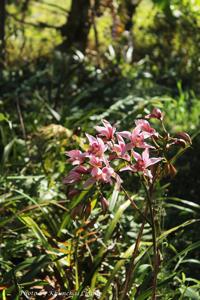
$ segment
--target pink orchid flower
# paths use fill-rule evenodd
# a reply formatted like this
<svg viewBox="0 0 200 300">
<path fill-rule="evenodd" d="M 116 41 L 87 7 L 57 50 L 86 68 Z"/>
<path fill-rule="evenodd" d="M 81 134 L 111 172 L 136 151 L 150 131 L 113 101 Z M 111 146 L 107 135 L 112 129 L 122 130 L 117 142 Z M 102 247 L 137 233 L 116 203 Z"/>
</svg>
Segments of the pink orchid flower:
<svg viewBox="0 0 200 300">
<path fill-rule="evenodd" d="M 104 153 L 107 149 L 107 147 L 104 143 L 102 139 L 97 137 L 98 138 L 93 137 L 92 135 L 86 134 L 87 137 L 89 141 L 89 148 L 88 153 L 91 154 L 96 155 L 98 157 L 102 157 Z"/>
<path fill-rule="evenodd" d="M 147 137 L 156 136 L 154 137 L 158 136 L 158 134 L 154 128 L 152 128 L 147 120 L 139 119 L 140 120 L 136 120 L 135 123 L 138 128 L 140 128 L 143 133 L 144 138 L 149 138 Z"/>
<path fill-rule="evenodd" d="M 91 176 L 97 180 L 100 180 L 102 176 L 102 169 L 98 167 L 94 167 L 91 172 Z"/>
<path fill-rule="evenodd" d="M 66 155 L 70 157 L 69 160 L 69 162 L 73 163 L 71 164 L 74 165 L 79 165 L 83 163 L 85 159 L 85 154 L 83 153 L 79 150 L 72 150 L 67 152 L 66 151 Z"/>
<path fill-rule="evenodd" d="M 133 130 L 132 132 L 126 131 L 119 132 L 118 134 L 123 137 L 128 138 L 130 141 L 131 142 L 126 145 L 126 149 L 127 151 L 130 150 L 135 147 L 140 148 L 154 148 L 154 147 L 148 144 L 144 141 L 146 137 L 142 131 L 141 133 L 141 128 L 140 126 L 136 126 Z"/>
<path fill-rule="evenodd" d="M 113 176 L 115 172 L 114 172 L 113 168 L 109 167 L 104 167 L 101 169 L 97 167 L 94 167 L 91 172 L 92 177 L 96 179 L 96 181 L 100 181 L 112 183 L 111 177 Z"/>
<path fill-rule="evenodd" d="M 100 158 L 93 155 L 91 156 L 90 156 L 89 160 L 89 164 L 94 167 L 98 167 L 101 168 L 102 166 L 102 159 L 100 159 Z"/>
<path fill-rule="evenodd" d="M 116 178 L 116 172 L 115 174 L 114 169 L 109 166 L 109 164 L 108 162 L 106 166 L 102 168 L 97 166 L 94 166 L 90 171 L 92 177 L 88 178 L 82 187 L 86 188 L 91 185 L 92 185 L 97 181 L 99 181 L 112 184 L 112 177 L 115 178 Z"/>
<path fill-rule="evenodd" d="M 114 176 L 115 173 L 113 168 L 109 167 L 104 167 L 102 170 L 102 179 L 105 183 L 106 182 L 112 183 L 111 177 Z"/>
<path fill-rule="evenodd" d="M 117 134 L 117 136 L 118 144 L 114 144 L 114 147 L 113 145 L 112 149 L 116 154 L 116 158 L 118 157 L 124 159 L 128 161 L 130 161 L 130 157 L 129 154 L 125 153 L 127 150 L 127 146 L 124 141 L 124 140 L 121 136 Z"/>
<path fill-rule="evenodd" d="M 103 120 L 102 122 L 104 126 L 105 127 L 101 126 L 95 126 L 95 128 L 99 134 L 100 135 L 106 137 L 107 140 L 112 140 L 114 138 L 114 134 L 116 130 L 116 128 L 111 125 L 107 120 Z"/>
<path fill-rule="evenodd" d="M 143 152 L 141 156 L 138 152 L 133 151 L 133 155 L 136 161 L 136 165 L 138 170 L 142 169 L 146 168 L 145 169 L 157 163 L 163 159 L 161 157 L 155 158 L 150 158 L 149 155 L 149 150 L 147 147 Z"/>
<path fill-rule="evenodd" d="M 150 177 L 151 179 L 152 175 L 151 172 L 147 168 L 157 163 L 163 159 L 161 157 L 155 158 L 150 158 L 149 155 L 149 150 L 150 149 L 146 148 L 141 155 L 138 153 L 134 151 L 133 150 L 133 155 L 136 161 L 137 162 L 133 165 L 131 165 L 121 169 L 120 171 L 126 171 L 139 172 L 143 172 L 144 175 Z"/>
</svg>

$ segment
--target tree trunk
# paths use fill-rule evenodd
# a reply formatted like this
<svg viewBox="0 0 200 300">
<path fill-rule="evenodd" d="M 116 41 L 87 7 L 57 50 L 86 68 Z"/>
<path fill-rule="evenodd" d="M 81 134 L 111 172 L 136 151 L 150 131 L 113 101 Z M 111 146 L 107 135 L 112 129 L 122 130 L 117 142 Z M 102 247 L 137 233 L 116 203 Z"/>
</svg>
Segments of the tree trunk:
<svg viewBox="0 0 200 300">
<path fill-rule="evenodd" d="M 5 30 L 6 14 L 6 0 L 0 0 L 0 67 L 2 70 L 3 63 L 4 65 L 5 51 Z"/>
<path fill-rule="evenodd" d="M 134 18 L 136 11 L 137 8 L 141 0 L 125 0 L 124 3 L 125 13 L 126 11 L 125 17 L 124 28 L 127 33 L 126 37 L 127 39 L 127 50 L 126 57 L 127 61 L 132 62 L 133 60 L 134 39 L 133 26 L 134 28 Z M 130 52 L 128 52 L 129 50 L 130 48 Z"/>
<path fill-rule="evenodd" d="M 126 0 L 125 3 L 126 10 L 127 16 L 125 24 L 125 30 L 129 31 L 129 33 L 132 29 L 133 25 L 133 21 L 132 19 L 136 11 L 136 9 L 140 1 Z"/>
<path fill-rule="evenodd" d="M 84 53 L 86 49 L 87 45 L 88 36 L 91 24 L 91 20 L 90 11 L 91 7 L 90 0 L 72 0 L 71 10 L 70 10 L 67 22 L 62 26 L 61 31 L 63 38 L 64 39 L 62 44 L 61 45 L 60 49 L 64 51 L 67 51 L 73 48 L 77 49 L 83 52 Z"/>
</svg>

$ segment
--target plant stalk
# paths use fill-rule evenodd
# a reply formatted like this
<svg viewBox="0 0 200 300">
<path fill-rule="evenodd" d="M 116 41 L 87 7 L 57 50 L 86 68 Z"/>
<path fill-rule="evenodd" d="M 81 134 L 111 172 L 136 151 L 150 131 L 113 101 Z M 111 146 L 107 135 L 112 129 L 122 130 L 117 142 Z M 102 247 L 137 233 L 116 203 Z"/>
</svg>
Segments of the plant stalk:
<svg viewBox="0 0 200 300">
<path fill-rule="evenodd" d="M 142 212 L 138 207 L 133 200 L 129 195 L 128 193 L 122 185 L 121 184 L 121 188 L 125 194 L 127 198 L 128 199 L 129 199 L 133 208 L 137 210 L 138 214 L 139 213 L 143 220 L 145 220 L 151 227 L 152 225 L 150 221 L 149 219 L 148 221 L 147 214 L 148 213 L 144 214 L 146 213 L 142 213 Z"/>
<path fill-rule="evenodd" d="M 135 265 L 135 259 L 136 259 L 139 247 L 139 246 L 143 232 L 145 224 L 147 212 L 148 212 L 148 205 L 146 205 L 145 210 L 143 216 L 143 221 L 138 234 L 136 241 L 135 246 L 132 257 L 130 263 L 126 278 L 124 285 L 124 287 L 122 293 L 120 297 L 120 300 L 124 300 L 127 299 L 127 294 L 130 288 L 130 284 L 133 276 L 134 267 Z"/>
<path fill-rule="evenodd" d="M 149 192 L 146 188 L 147 194 L 147 198 L 150 212 L 150 216 L 152 225 L 152 235 L 153 249 L 154 257 L 153 268 L 154 272 L 153 277 L 153 284 L 152 288 L 153 288 L 152 296 L 151 300 L 156 300 L 157 281 L 158 269 L 158 254 L 157 239 L 156 234 L 157 236 L 156 229 L 156 225 L 154 216 L 154 212 L 152 200 L 153 184 L 152 184 L 149 189 Z"/>
</svg>

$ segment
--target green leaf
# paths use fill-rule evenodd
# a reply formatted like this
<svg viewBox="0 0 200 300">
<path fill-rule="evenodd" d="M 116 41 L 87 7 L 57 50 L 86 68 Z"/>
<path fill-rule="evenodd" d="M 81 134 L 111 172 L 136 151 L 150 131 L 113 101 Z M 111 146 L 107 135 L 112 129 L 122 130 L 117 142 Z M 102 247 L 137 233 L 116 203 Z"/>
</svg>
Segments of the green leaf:
<svg viewBox="0 0 200 300">
<path fill-rule="evenodd" d="M 42 205 L 36 201 L 36 200 L 25 193 L 19 190 L 15 189 L 12 190 L 19 194 L 25 196 L 23 197 L 27 199 L 36 205 L 40 210 L 48 222 L 51 227 L 51 229 L 55 232 L 57 232 L 57 223 L 55 221 L 47 211 L 48 210 L 43 209 Z M 46 203 L 47 204 L 48 204 L 47 200 Z"/>
<path fill-rule="evenodd" d="M 181 293 L 183 293 L 183 296 L 186 297 L 187 297 L 191 300 L 199 300 L 200 298 L 200 294 L 197 292 L 191 287 L 187 287 L 185 288 L 180 288 Z"/>
<path fill-rule="evenodd" d="M 182 256 L 198 248 L 200 248 L 200 241 L 198 241 L 194 243 L 189 245 L 190 246 L 188 246 L 183 250 L 177 254 L 171 259 L 166 263 L 169 263 L 174 260 L 181 256 Z"/>
<path fill-rule="evenodd" d="M 114 216 L 114 217 L 111 222 L 106 232 L 103 240 L 105 244 L 108 240 L 109 240 L 116 226 L 124 212 L 130 205 L 130 200 L 128 200 L 122 204 L 117 211 Z"/>
<path fill-rule="evenodd" d="M 49 111 L 55 119 L 56 121 L 60 121 L 61 119 L 61 117 L 59 113 L 52 108 L 45 102 L 45 105 Z"/>
<path fill-rule="evenodd" d="M 188 226 L 192 224 L 200 221 L 200 219 L 191 219 L 193 220 L 189 220 L 183 223 L 168 230 L 164 232 L 157 238 L 158 240 L 158 242 L 160 242 L 166 237 L 170 234 L 180 229 Z"/>
<path fill-rule="evenodd" d="M 116 202 L 118 198 L 119 194 L 119 189 L 117 185 L 115 185 L 111 198 L 111 200 L 109 202 L 109 209 L 112 213 L 114 209 L 115 208 Z"/>
<path fill-rule="evenodd" d="M 9 158 L 9 156 L 14 145 L 16 141 L 15 137 L 14 139 L 11 140 L 4 148 L 3 156 L 2 161 L 3 166 L 8 160 Z"/>
<path fill-rule="evenodd" d="M 30 217 L 28 216 L 23 216 L 18 218 L 27 226 L 31 229 L 37 238 L 39 240 L 46 250 L 52 250 L 52 248 L 49 244 L 47 239 L 42 231 L 35 221 Z"/>
<path fill-rule="evenodd" d="M 8 121 L 7 117 L 2 113 L 0 113 L 0 122 L 4 121 Z"/>
<path fill-rule="evenodd" d="M 115 276 L 124 264 L 125 264 L 126 260 L 126 259 L 130 258 L 133 253 L 135 246 L 135 244 L 132 244 L 123 254 L 122 252 L 121 258 L 115 265 L 113 270 L 107 281 L 107 282 L 104 288 L 101 296 L 100 299 L 101 300 L 105 299 L 107 293 L 111 283 Z"/>
<path fill-rule="evenodd" d="M 149 288 L 149 289 L 141 293 L 137 298 L 137 300 L 143 300 L 150 299 L 147 297 L 150 297 L 152 293 L 152 288 Z M 165 285 L 169 282 L 171 282 L 172 278 L 177 274 L 175 273 L 172 274 L 161 281 L 159 282 L 157 286 L 158 286 L 158 288 L 163 286 L 167 286 Z"/>
<path fill-rule="evenodd" d="M 180 264 L 186 263 L 190 263 L 191 265 L 191 263 L 196 264 L 200 264 L 200 261 L 196 259 L 185 259 L 181 261 Z"/>
<path fill-rule="evenodd" d="M 104 255 L 107 250 L 106 244 L 110 239 L 116 227 L 116 226 L 124 212 L 130 205 L 131 204 L 130 200 L 128 200 L 125 202 L 119 207 L 106 231 L 105 236 L 104 234 L 103 241 L 104 245 L 100 248 L 96 256 L 94 261 L 94 265 L 90 273 L 91 274 L 88 274 L 83 283 L 80 287 L 78 291 L 78 293 L 81 293 L 88 284 L 89 284 L 93 277 L 96 277 L 96 274 L 101 263 L 104 258 Z M 132 245 L 126 252 L 124 255 L 127 255 L 132 251 L 133 247 Z M 75 296 L 71 299 L 75 300 L 79 299 L 78 296 Z M 124 262 L 124 257 L 123 260 Z M 120 264 L 119 267 L 120 269 Z"/>
</svg>

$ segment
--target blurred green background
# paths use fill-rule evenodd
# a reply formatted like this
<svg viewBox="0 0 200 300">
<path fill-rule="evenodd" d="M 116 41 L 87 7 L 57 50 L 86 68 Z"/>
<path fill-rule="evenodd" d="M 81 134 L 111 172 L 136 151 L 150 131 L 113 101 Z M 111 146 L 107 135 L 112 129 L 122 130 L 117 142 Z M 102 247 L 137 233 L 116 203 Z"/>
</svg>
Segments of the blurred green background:
<svg viewBox="0 0 200 300">
<path fill-rule="evenodd" d="M 155 107 L 161 108 L 165 113 L 166 125 L 171 132 L 186 131 L 193 137 L 193 145 L 177 162 L 178 173 L 176 177 L 162 183 L 158 192 L 159 212 L 163 217 L 163 231 L 193 218 L 198 220 L 200 205 L 199 199 L 200 139 L 199 135 L 200 105 L 200 1 L 194 0 L 37 0 L 1 0 L 0 5 L 0 124 L 1 185 L 0 190 L 1 215 L 0 226 L 2 247 L 0 253 L 0 289 L 3 299 L 19 299 L 20 291 L 35 286 L 49 286 L 53 289 L 76 289 L 76 261 L 74 252 L 70 250 L 77 238 L 77 232 L 84 224 L 78 219 L 73 220 L 69 212 L 71 208 L 62 180 L 70 168 L 66 163 L 65 150 L 84 145 L 84 131 L 94 133 L 93 126 L 104 118 L 122 128 L 132 128 L 135 117 L 140 117 Z M 200 299 L 200 277 L 199 224 L 195 223 L 172 234 L 163 249 L 164 255 L 163 271 L 160 276 L 160 299 Z M 94 256 L 105 231 L 120 205 L 124 201 L 122 197 L 107 193 L 112 205 L 104 220 L 101 216 L 101 210 L 97 199 L 91 199 L 91 214 L 85 219 L 96 225 L 98 233 L 91 246 Z M 141 221 L 137 218 L 133 220 L 131 208 L 115 229 L 118 250 L 116 255 L 125 250 L 134 242 L 137 229 Z M 147 260 L 137 272 L 138 283 L 144 293 L 129 299 L 148 299 L 148 279 L 142 270 L 149 269 Z M 110 273 L 116 262 L 108 259 L 107 266 L 97 281 L 99 291 L 103 288 Z M 87 247 L 86 252 L 80 251 L 81 268 L 84 275 L 91 267 Z M 114 299 L 112 288 L 120 288 L 119 278 L 125 275 L 122 269 L 114 279 L 106 299 Z M 143 194 L 140 186 L 133 184 L 133 189 L 141 201 Z M 87 240 L 85 236 L 81 241 L 83 249 Z M 85 229 L 86 235 L 91 231 L 90 227 Z M 147 228 L 146 240 L 148 243 L 149 235 Z M 128 231 L 128 236 L 122 240 L 121 236 L 125 236 Z M 64 253 L 64 259 L 59 257 Z"/>
</svg>

